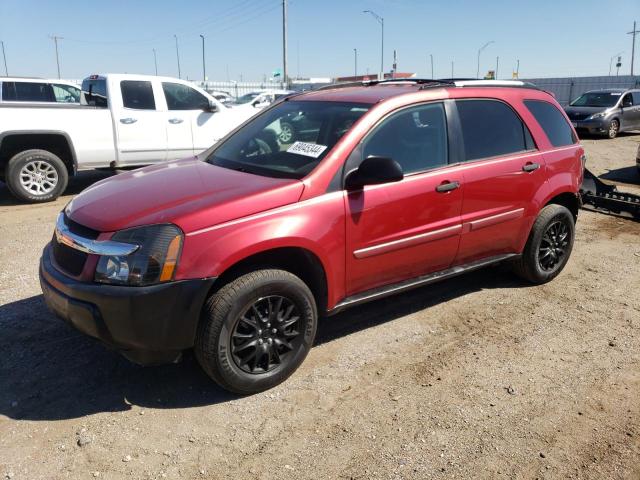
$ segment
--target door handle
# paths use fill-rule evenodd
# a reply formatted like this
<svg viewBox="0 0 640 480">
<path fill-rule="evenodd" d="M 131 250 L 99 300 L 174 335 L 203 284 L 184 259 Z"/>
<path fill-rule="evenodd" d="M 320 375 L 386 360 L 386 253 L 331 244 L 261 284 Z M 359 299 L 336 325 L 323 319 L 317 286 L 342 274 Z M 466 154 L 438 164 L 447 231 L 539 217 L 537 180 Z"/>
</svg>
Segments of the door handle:
<svg viewBox="0 0 640 480">
<path fill-rule="evenodd" d="M 120 119 L 120 123 L 125 124 L 132 124 L 138 121 L 137 120 L 137 119 L 129 117 L 130 118 L 124 118 Z"/>
<path fill-rule="evenodd" d="M 172 124 L 179 124 L 183 122 L 183 119 L 179 118 L 172 118 L 167 121 Z"/>
<path fill-rule="evenodd" d="M 537 163 L 533 163 L 529 162 L 523 166 L 522 169 L 525 172 L 532 172 L 540 168 L 540 165 Z"/>
<path fill-rule="evenodd" d="M 446 181 L 436 187 L 436 192 L 443 193 L 451 191 L 456 189 L 460 187 L 460 183 L 458 181 L 454 181 L 450 182 Z"/>
</svg>

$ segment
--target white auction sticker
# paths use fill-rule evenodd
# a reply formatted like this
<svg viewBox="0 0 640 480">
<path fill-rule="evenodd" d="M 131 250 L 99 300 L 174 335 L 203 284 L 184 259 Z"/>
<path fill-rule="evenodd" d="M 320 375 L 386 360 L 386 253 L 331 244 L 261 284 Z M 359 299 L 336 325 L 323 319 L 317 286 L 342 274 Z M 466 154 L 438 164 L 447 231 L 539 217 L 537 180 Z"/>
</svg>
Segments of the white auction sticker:
<svg viewBox="0 0 640 480">
<path fill-rule="evenodd" d="M 287 152 L 311 157 L 313 158 L 317 158 L 326 150 L 327 146 L 315 144 L 304 142 L 297 141 L 289 147 Z"/>
</svg>

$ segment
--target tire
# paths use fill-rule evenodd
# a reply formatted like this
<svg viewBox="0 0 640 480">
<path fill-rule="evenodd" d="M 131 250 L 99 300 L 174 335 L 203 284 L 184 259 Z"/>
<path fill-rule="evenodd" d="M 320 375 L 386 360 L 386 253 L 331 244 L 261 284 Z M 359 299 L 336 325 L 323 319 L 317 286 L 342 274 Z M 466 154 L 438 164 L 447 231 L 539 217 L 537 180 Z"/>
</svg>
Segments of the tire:
<svg viewBox="0 0 640 480">
<path fill-rule="evenodd" d="M 551 204 L 542 209 L 534 224 L 522 254 L 513 264 L 514 271 L 522 278 L 534 284 L 542 284 L 550 281 L 560 273 L 569 259 L 573 246 L 575 235 L 575 223 L 573 215 L 565 206 Z"/>
<path fill-rule="evenodd" d="M 610 139 L 614 139 L 618 135 L 620 128 L 620 124 L 618 120 L 616 119 L 612 119 L 609 124 L 609 125 L 606 136 Z"/>
<path fill-rule="evenodd" d="M 59 157 L 48 151 L 36 149 L 19 152 L 9 160 L 6 170 L 6 183 L 11 193 L 19 200 L 32 203 L 38 203 L 52 201 L 64 192 L 68 183 L 68 169 Z"/>
<path fill-rule="evenodd" d="M 195 354 L 204 371 L 223 388 L 234 393 L 245 395 L 261 392 L 277 385 L 285 380 L 296 370 L 306 357 L 313 344 L 317 327 L 317 308 L 313 295 L 305 283 L 293 274 L 281 270 L 269 269 L 255 271 L 239 277 L 226 285 L 209 297 L 204 307 L 195 340 Z"/>
<path fill-rule="evenodd" d="M 278 136 L 279 141 L 283 144 L 289 144 L 294 142 L 296 138 L 296 134 L 295 127 L 289 122 L 281 122 L 280 127 L 280 133 Z"/>
</svg>

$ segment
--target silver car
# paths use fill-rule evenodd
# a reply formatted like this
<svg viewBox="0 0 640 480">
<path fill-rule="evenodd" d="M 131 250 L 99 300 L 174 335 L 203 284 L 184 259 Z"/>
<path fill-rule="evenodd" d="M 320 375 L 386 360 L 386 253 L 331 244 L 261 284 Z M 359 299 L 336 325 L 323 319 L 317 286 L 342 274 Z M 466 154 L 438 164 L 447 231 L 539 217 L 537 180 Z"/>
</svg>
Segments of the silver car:
<svg viewBox="0 0 640 480">
<path fill-rule="evenodd" d="M 610 89 L 599 90 L 586 92 L 572 102 L 564 109 L 576 130 L 586 132 L 590 134 L 604 135 L 611 139 L 616 137 L 621 131 L 640 130 L 640 90 Z"/>
</svg>

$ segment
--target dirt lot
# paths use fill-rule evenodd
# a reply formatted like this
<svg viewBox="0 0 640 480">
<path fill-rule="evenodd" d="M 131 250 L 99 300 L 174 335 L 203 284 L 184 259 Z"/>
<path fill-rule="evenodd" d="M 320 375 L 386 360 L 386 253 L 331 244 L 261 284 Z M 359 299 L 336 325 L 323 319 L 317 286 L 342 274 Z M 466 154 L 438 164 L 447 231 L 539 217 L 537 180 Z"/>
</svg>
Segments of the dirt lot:
<svg viewBox="0 0 640 480">
<path fill-rule="evenodd" d="M 579 217 L 575 250 L 566 270 L 552 283 L 538 288 L 524 285 L 503 268 L 492 268 L 353 310 L 321 322 L 317 344 L 299 371 L 287 383 L 263 394 L 242 398 L 226 394 L 207 379 L 191 356 L 177 366 L 138 368 L 64 325 L 45 310 L 37 279 L 38 256 L 52 233 L 54 217 L 71 196 L 43 206 L 16 205 L 0 185 L 0 476 L 13 479 L 102 478 L 275 479 L 526 478 L 639 479 L 640 471 L 640 223 L 585 211 Z M 632 167 L 640 135 L 625 135 L 615 140 L 584 140 L 591 169 L 633 189 L 640 179 Z M 72 195 L 105 174 L 93 174 L 74 181 Z"/>
</svg>

